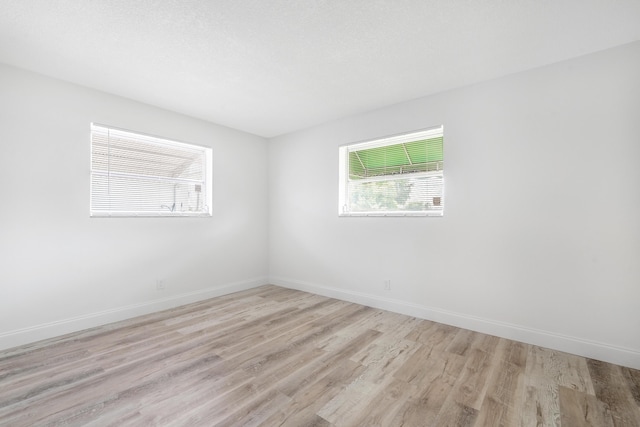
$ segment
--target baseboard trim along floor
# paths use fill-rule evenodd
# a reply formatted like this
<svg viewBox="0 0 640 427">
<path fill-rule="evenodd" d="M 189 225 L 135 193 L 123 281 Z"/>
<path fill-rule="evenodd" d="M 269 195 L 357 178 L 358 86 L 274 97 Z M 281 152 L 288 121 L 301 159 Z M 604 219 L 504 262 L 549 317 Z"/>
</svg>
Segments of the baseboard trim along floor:
<svg viewBox="0 0 640 427">
<path fill-rule="evenodd" d="M 282 277 L 269 277 L 269 283 L 287 288 L 294 289 L 365 305 L 437 322 L 535 345 L 541 346 L 636 369 L 640 369 L 640 352 L 607 344 L 559 334 L 553 332 L 534 329 L 516 325 L 425 306 L 394 299 L 381 297 L 377 295 L 355 292 Z"/>
<path fill-rule="evenodd" d="M 223 295 L 254 288 L 269 283 L 265 276 L 241 281 L 225 284 L 191 292 L 177 294 L 144 302 L 68 318 L 6 332 L 0 334 L 0 350 L 6 349 L 58 336 L 140 316 Z"/>
<path fill-rule="evenodd" d="M 16 427 L 37 425 L 198 426 L 421 426 L 451 426 L 462 427 L 534 425 L 593 426 L 640 426 L 640 371 L 562 352 L 329 297 L 271 285 L 266 285 L 35 343 L 0 351 L 0 424 Z"/>
</svg>

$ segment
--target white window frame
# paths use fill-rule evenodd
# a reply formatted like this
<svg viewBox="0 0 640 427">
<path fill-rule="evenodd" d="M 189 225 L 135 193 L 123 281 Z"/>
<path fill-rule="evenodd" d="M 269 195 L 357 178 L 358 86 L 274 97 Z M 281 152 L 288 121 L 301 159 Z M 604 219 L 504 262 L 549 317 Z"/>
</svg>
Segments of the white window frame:
<svg viewBox="0 0 640 427">
<path fill-rule="evenodd" d="M 90 163 L 91 167 L 90 186 L 90 217 L 212 217 L 212 148 L 173 140 L 96 123 L 91 123 L 90 146 Z M 196 154 L 204 159 L 204 167 L 202 179 L 186 179 L 178 177 L 174 178 L 165 176 L 144 175 L 133 173 L 123 173 L 101 169 L 94 169 L 94 133 L 106 133 L 110 135 L 119 136 L 154 147 L 166 147 Z M 155 211 L 116 210 L 94 208 L 94 197 L 99 198 L 101 194 L 94 194 L 94 178 L 99 176 L 106 177 L 108 181 L 112 177 L 139 179 L 144 179 L 147 184 L 157 182 L 194 185 L 195 190 L 202 193 L 201 211 L 187 211 L 175 209 L 171 210 L 160 207 Z M 101 203 L 109 203 L 103 198 Z M 110 194 L 105 198 L 115 197 Z"/>
<path fill-rule="evenodd" d="M 339 147 L 339 163 L 338 216 L 343 217 L 361 217 L 365 216 L 378 217 L 441 217 L 444 213 L 444 168 L 434 171 L 413 173 L 409 174 L 383 175 L 357 180 L 361 182 L 390 181 L 400 179 L 405 179 L 409 176 L 417 178 L 430 177 L 439 177 L 443 180 L 442 187 L 441 203 L 442 209 L 429 211 L 412 211 L 408 210 L 384 211 L 371 211 L 367 212 L 357 211 L 350 211 L 349 206 L 350 201 L 349 188 L 349 152 L 393 145 L 441 136 L 445 133 L 442 125 L 436 127 L 360 142 L 346 144 Z"/>
</svg>

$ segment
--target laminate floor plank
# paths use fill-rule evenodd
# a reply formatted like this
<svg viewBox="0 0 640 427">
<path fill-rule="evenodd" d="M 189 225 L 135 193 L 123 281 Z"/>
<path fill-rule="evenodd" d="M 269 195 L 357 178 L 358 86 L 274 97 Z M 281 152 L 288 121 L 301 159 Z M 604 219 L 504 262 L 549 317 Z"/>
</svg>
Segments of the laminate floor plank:
<svg viewBox="0 0 640 427">
<path fill-rule="evenodd" d="M 181 347 L 169 346 L 165 352 L 160 349 L 146 357 L 126 364 L 108 373 L 80 377 L 75 382 L 60 384 L 55 388 L 48 389 L 20 401 L 19 411 L 7 414 L 12 423 L 21 424 L 22 419 L 37 419 L 34 413 L 50 414 L 55 413 L 57 418 L 72 417 L 68 414 L 84 413 L 97 407 L 117 404 L 121 401 L 126 401 L 126 397 L 148 391 L 154 387 L 161 387 L 170 378 L 178 376 L 197 368 L 218 362 L 221 358 L 211 353 L 211 347 L 204 345 L 195 346 L 189 345 Z"/>
<path fill-rule="evenodd" d="M 629 388 L 631 392 L 633 399 L 640 408 L 640 370 L 636 370 L 628 368 L 622 367 L 621 370 L 623 375 L 627 382 Z"/>
<path fill-rule="evenodd" d="M 523 405 L 524 397 L 525 364 L 520 358 L 521 352 L 519 347 L 512 347 L 509 341 L 501 339 L 497 349 L 495 366 L 488 381 L 488 385 L 485 396 L 479 411 L 476 426 L 518 426 L 522 420 L 520 409 Z"/>
<path fill-rule="evenodd" d="M 272 321 L 267 324 L 259 321 L 253 328 L 249 325 L 236 334 L 229 334 L 225 337 L 217 340 L 219 346 L 217 352 L 221 357 L 229 358 L 242 353 L 255 346 L 257 342 L 263 342 L 277 338 L 288 333 L 293 329 L 300 327 L 327 315 L 318 312 L 332 304 L 332 301 L 328 300 L 323 302 L 319 302 L 311 306 L 303 308 L 295 312 L 295 315 L 289 316 L 283 316 Z M 336 311 L 342 307 L 335 305 Z"/>
<path fill-rule="evenodd" d="M 478 415 L 478 411 L 474 409 L 458 403 L 454 401 L 445 401 L 442 408 L 434 422 L 434 426 L 453 427 L 470 427 L 475 425 Z"/>
<path fill-rule="evenodd" d="M 593 395 L 594 390 L 586 360 L 585 358 L 565 353 L 536 346 L 531 346 L 528 358 L 527 385 L 535 386 L 541 388 L 551 384 L 558 386 L 563 386 Z"/>
<path fill-rule="evenodd" d="M 528 356 L 531 346 L 527 344 L 519 342 L 501 338 L 497 346 L 501 348 L 500 354 L 503 359 L 508 362 L 524 369 L 526 366 Z"/>
<path fill-rule="evenodd" d="M 406 339 L 418 342 L 424 345 L 432 347 L 437 350 L 445 350 L 454 339 L 460 328 L 428 321 L 421 321 L 406 337 Z"/>
<path fill-rule="evenodd" d="M 578 426 L 593 427 L 613 427 L 614 425 L 608 405 L 598 400 L 595 396 L 562 386 L 559 386 L 559 400 L 561 419 L 561 425 L 564 427 Z"/>
<path fill-rule="evenodd" d="M 453 339 L 449 344 L 446 349 L 446 351 L 463 356 L 471 349 L 471 346 L 475 338 L 479 334 L 469 330 L 461 329 L 458 330 Z"/>
<path fill-rule="evenodd" d="M 473 349 L 468 356 L 465 364 L 459 375 L 457 383 L 452 392 L 451 396 L 455 402 L 464 407 L 479 410 L 489 384 L 488 380 L 493 372 L 495 367 L 496 359 L 489 354 L 477 349 Z"/>
<path fill-rule="evenodd" d="M 595 360 L 588 360 L 588 368 L 592 378 L 596 397 L 607 405 L 611 411 L 611 416 L 615 427 L 628 427 L 640 425 L 640 408 L 637 404 L 634 398 L 631 390 L 622 372 L 622 367 Z"/>
<path fill-rule="evenodd" d="M 446 325 L 299 291 L 268 285 L 6 350 L 0 352 L 0 427 L 9 426 L 296 426 L 336 427 L 341 426 L 454 426 L 521 427 L 536 426 L 640 426 L 640 371 Z"/>
<path fill-rule="evenodd" d="M 371 342 L 380 335 L 380 331 L 366 330 L 350 342 L 344 343 L 342 347 L 333 350 L 318 360 L 311 363 L 302 369 L 288 376 L 278 383 L 279 391 L 294 398 L 297 393 L 305 390 L 306 387 L 329 373 L 337 366 L 345 364 L 350 367 L 353 362 L 350 360 L 350 356 Z M 360 363 L 356 366 L 363 366 Z"/>
<path fill-rule="evenodd" d="M 396 417 L 398 412 L 403 408 L 397 402 L 405 402 L 417 397 L 420 392 L 419 388 L 406 383 L 404 381 L 393 379 L 373 397 L 362 411 L 357 412 L 349 425 L 385 427 L 391 424 Z"/>
<path fill-rule="evenodd" d="M 235 419 L 239 415 L 246 416 L 247 407 L 255 408 L 280 396 L 284 396 L 288 399 L 291 399 L 279 391 L 277 387 L 277 379 L 303 368 L 312 360 L 316 359 L 322 355 L 322 351 L 316 348 L 309 348 L 293 358 L 283 358 L 278 364 L 274 363 L 267 367 L 261 367 L 261 375 L 251 377 L 250 380 L 228 391 L 217 386 L 212 388 L 208 386 L 203 389 L 204 393 L 216 397 L 200 401 L 201 404 L 189 413 L 178 419 L 178 423 L 184 425 L 224 425 L 223 420 L 227 419 L 226 425 L 231 425 L 230 420 Z M 240 422 L 234 425 L 242 425 Z M 275 411 L 278 408 L 271 408 Z M 252 371 L 247 369 L 247 373 Z"/>
<path fill-rule="evenodd" d="M 277 388 L 281 391 L 286 390 L 291 399 L 290 403 L 275 413 L 266 421 L 266 425 L 282 425 L 299 426 L 316 423 L 320 417 L 326 424 L 328 422 L 317 415 L 318 410 L 337 395 L 345 385 L 357 378 L 366 368 L 359 364 L 348 360 L 338 364 L 325 364 L 323 374 L 314 376 L 314 380 L 302 383 L 294 391 L 282 385 Z"/>
<path fill-rule="evenodd" d="M 345 389 L 317 413 L 337 425 L 369 425 L 381 422 L 381 418 L 392 415 L 388 407 L 379 407 L 380 402 L 388 402 L 397 391 L 390 391 L 399 389 L 400 381 L 394 379 L 393 375 L 418 348 L 411 341 L 401 338 L 403 334 L 393 333 L 397 330 L 392 329 L 389 334 L 383 334 L 366 347 L 365 356 L 360 351 L 350 359 L 368 368 L 359 376 L 357 384 L 352 384 L 353 388 L 357 389 L 360 395 L 358 399 L 351 399 L 352 390 Z M 402 391 L 408 391 L 411 387 L 405 383 Z M 376 412 L 382 409 L 382 413 L 374 414 L 374 408 Z M 403 399 L 412 396 L 402 394 Z M 367 414 L 363 419 L 362 414 Z M 381 337 L 387 337 L 386 341 Z"/>
</svg>

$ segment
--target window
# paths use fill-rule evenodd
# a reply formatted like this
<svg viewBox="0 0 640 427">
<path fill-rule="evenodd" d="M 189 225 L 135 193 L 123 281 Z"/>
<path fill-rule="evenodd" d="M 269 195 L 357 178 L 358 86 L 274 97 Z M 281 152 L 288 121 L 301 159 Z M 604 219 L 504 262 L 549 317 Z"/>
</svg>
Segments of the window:
<svg viewBox="0 0 640 427">
<path fill-rule="evenodd" d="M 370 215 L 387 216 L 442 216 L 444 203 L 443 148 L 443 127 L 389 137 L 376 140 L 342 146 L 339 150 L 340 171 L 339 182 L 339 215 L 344 216 Z"/>
<path fill-rule="evenodd" d="M 212 149 L 92 124 L 91 129 L 91 181 L 90 216 L 210 216 L 212 199 L 211 180 Z"/>
</svg>

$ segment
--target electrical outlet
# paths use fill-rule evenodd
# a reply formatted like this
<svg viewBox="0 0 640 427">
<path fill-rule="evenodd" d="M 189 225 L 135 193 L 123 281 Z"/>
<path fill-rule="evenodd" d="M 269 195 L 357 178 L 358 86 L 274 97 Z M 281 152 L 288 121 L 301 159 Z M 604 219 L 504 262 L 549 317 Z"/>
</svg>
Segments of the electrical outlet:
<svg viewBox="0 0 640 427">
<path fill-rule="evenodd" d="M 156 282 L 156 289 L 160 291 L 163 290 L 165 290 L 165 285 L 164 280 L 160 279 L 157 279 Z"/>
<path fill-rule="evenodd" d="M 384 281 L 384 290 L 390 291 L 391 289 L 391 280 L 389 279 L 385 280 Z"/>
</svg>

